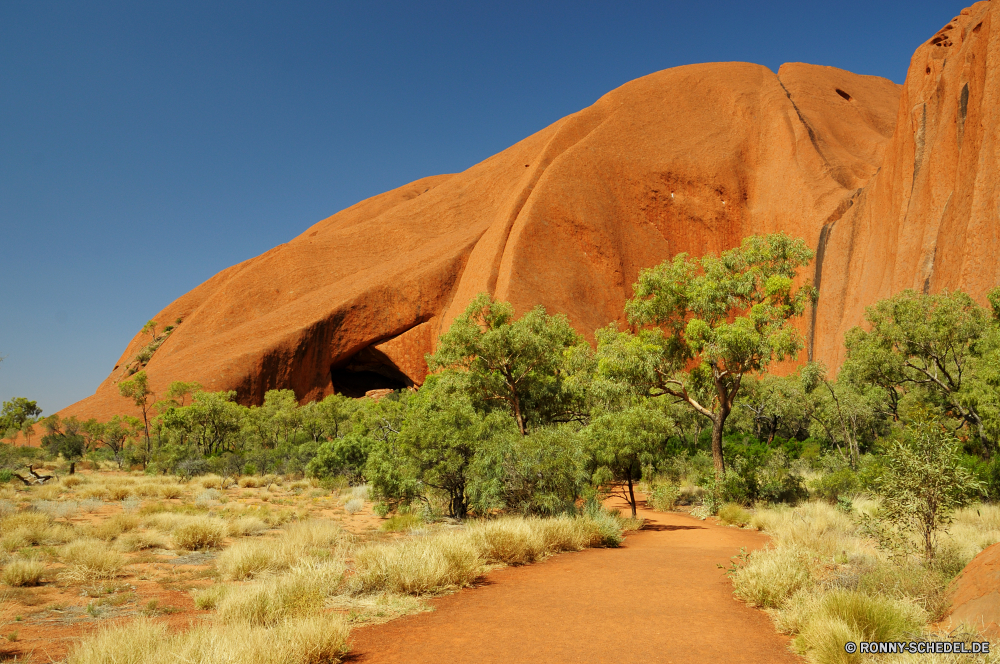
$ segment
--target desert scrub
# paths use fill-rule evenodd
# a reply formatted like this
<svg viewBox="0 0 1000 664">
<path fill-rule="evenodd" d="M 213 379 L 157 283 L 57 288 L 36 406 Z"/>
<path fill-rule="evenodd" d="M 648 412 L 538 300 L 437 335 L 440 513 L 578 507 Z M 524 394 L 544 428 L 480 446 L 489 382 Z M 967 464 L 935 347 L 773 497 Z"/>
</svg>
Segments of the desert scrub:
<svg viewBox="0 0 1000 664">
<path fill-rule="evenodd" d="M 80 539 L 64 546 L 60 553 L 60 559 L 66 564 L 66 568 L 61 572 L 60 577 L 70 582 L 82 582 L 112 579 L 118 576 L 126 564 L 125 559 L 118 553 L 108 548 L 105 542 L 97 540 Z"/>
<path fill-rule="evenodd" d="M 735 525 L 739 527 L 744 527 L 750 523 L 752 516 L 749 511 L 737 504 L 733 503 L 727 503 L 720 507 L 717 514 L 719 520 L 722 524 L 731 525 Z"/>
<path fill-rule="evenodd" d="M 356 592 L 369 593 L 384 591 L 416 595 L 432 593 L 463 587 L 470 584 L 484 572 L 485 564 L 472 539 L 464 534 L 448 533 L 434 536 L 410 539 L 392 544 L 370 545 L 357 550 L 355 554 L 355 574 L 351 580 L 355 587 Z"/>
<path fill-rule="evenodd" d="M 753 552 L 743 558 L 744 564 L 737 566 L 731 575 L 735 595 L 750 605 L 763 608 L 779 608 L 795 592 L 811 581 L 809 557 L 806 552 L 792 548 L 779 549 L 764 549 Z"/>
<path fill-rule="evenodd" d="M 680 496 L 680 488 L 672 484 L 661 483 L 653 485 L 649 491 L 646 502 L 648 507 L 654 510 L 663 512 L 672 511 L 675 507 Z"/>
<path fill-rule="evenodd" d="M 40 562 L 36 560 L 22 559 L 19 558 L 12 561 L 4 567 L 2 574 L 2 580 L 6 585 L 14 587 L 35 586 L 39 584 L 44 574 L 44 565 Z"/>
<path fill-rule="evenodd" d="M 341 617 L 327 614 L 286 620 L 269 627 L 255 627 L 246 625 L 200 626 L 184 633 L 169 634 L 165 625 L 143 617 L 129 623 L 103 627 L 94 634 L 85 637 L 67 654 L 67 664 L 171 664 L 177 662 L 188 664 L 214 664 L 220 662 L 247 664 L 321 664 L 338 661 L 346 649 L 348 627 Z"/>
<path fill-rule="evenodd" d="M 139 518 L 132 514 L 117 514 L 99 523 L 89 527 L 86 532 L 89 536 L 108 541 L 113 540 L 124 533 L 134 530 L 139 526 Z"/>
<path fill-rule="evenodd" d="M 61 544 L 72 540 L 74 536 L 73 529 L 69 526 L 54 523 L 51 514 L 33 512 L 20 512 L 9 516 L 0 521 L 0 533 L 2 537 L 0 544 L 7 551 L 14 551 L 28 546 Z"/>
<path fill-rule="evenodd" d="M 540 523 L 541 519 L 511 518 L 502 518 L 494 520 L 478 522 L 470 525 L 467 531 L 474 545 L 485 562 L 491 564 L 498 563 L 512 565 L 532 563 L 547 552 L 546 543 Z"/>
<path fill-rule="evenodd" d="M 418 515 L 411 512 L 412 513 L 401 513 L 392 515 L 381 524 L 380 529 L 385 532 L 397 532 L 411 530 L 423 526 L 424 522 Z"/>
<path fill-rule="evenodd" d="M 322 608 L 327 597 L 335 592 L 340 584 L 345 568 L 341 560 L 322 563 L 300 564 L 284 575 L 266 578 L 249 584 L 232 588 L 219 599 L 216 606 L 218 620 L 224 624 L 239 624 L 255 626 L 270 626 L 290 617 L 302 617 L 318 613 Z"/>
<path fill-rule="evenodd" d="M 212 610 L 216 608 L 221 600 L 226 596 L 233 586 L 222 584 L 215 584 L 206 588 L 194 591 L 192 594 L 195 605 L 198 609 L 205 610 Z"/>
<path fill-rule="evenodd" d="M 855 591 L 837 589 L 824 594 L 815 604 L 815 609 L 805 621 L 795 641 L 796 647 L 802 652 L 809 652 L 818 662 L 831 662 L 852 661 L 844 651 L 844 644 L 848 641 L 899 641 L 906 635 L 918 632 L 923 628 L 926 615 L 913 605 L 898 599 L 874 596 Z"/>
<path fill-rule="evenodd" d="M 169 548 L 166 538 L 157 532 L 146 532 L 132 531 L 120 535 L 115 541 L 114 545 L 117 550 L 124 552 L 134 552 L 142 550 L 155 549 L 165 549 Z"/>
<path fill-rule="evenodd" d="M 231 580 L 245 580 L 266 573 L 275 573 L 288 569 L 304 559 L 311 557 L 330 557 L 336 548 L 343 543 L 343 534 L 339 526 L 334 522 L 318 520 L 308 520 L 289 525 L 279 537 L 250 540 L 239 540 L 220 554 L 216 561 L 216 567 L 224 578 Z"/>
<path fill-rule="evenodd" d="M 229 521 L 227 525 L 227 534 L 231 537 L 244 537 L 259 534 L 269 529 L 268 524 L 260 518 L 252 516 L 242 516 Z"/>
<path fill-rule="evenodd" d="M 219 547 L 226 535 L 226 525 L 219 519 L 208 517 L 195 517 L 175 528 L 171 533 L 173 540 L 177 547 L 188 550 L 195 550 Z"/>
</svg>

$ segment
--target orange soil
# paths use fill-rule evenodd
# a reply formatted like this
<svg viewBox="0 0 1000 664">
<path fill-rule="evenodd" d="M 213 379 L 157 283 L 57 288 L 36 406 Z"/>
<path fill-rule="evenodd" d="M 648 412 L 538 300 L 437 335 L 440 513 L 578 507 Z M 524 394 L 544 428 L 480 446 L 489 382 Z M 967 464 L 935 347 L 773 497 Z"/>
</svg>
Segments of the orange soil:
<svg viewBox="0 0 1000 664">
<path fill-rule="evenodd" d="M 385 624 L 363 627 L 353 631 L 351 652 L 344 662 L 371 664 L 438 662 L 502 663 L 531 662 L 663 662 L 667 663 L 742 662 L 748 663 L 801 662 L 788 649 L 789 638 L 777 634 L 768 616 L 733 599 L 731 584 L 717 564 L 727 565 L 739 548 L 755 549 L 765 545 L 766 536 L 752 531 L 723 527 L 684 515 L 639 510 L 648 523 L 642 531 L 630 534 L 621 548 L 589 550 L 559 555 L 541 563 L 521 568 L 506 568 L 490 573 L 478 587 L 433 600 L 434 611 L 406 617 Z"/>
</svg>

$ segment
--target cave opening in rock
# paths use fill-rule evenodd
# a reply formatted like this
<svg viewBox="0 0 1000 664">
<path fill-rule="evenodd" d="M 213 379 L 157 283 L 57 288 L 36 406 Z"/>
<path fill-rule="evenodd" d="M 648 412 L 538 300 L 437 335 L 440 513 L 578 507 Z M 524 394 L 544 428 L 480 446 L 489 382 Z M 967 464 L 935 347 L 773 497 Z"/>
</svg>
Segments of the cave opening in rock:
<svg viewBox="0 0 1000 664">
<path fill-rule="evenodd" d="M 835 90 L 837 94 L 847 101 L 851 101 L 852 99 L 851 95 L 844 91 L 838 88 L 835 89 Z"/>
<path fill-rule="evenodd" d="M 369 345 L 345 361 L 331 367 L 331 380 L 335 392 L 353 398 L 364 397 L 367 391 L 383 389 L 402 390 L 415 384 L 396 366 L 388 356 Z"/>
</svg>

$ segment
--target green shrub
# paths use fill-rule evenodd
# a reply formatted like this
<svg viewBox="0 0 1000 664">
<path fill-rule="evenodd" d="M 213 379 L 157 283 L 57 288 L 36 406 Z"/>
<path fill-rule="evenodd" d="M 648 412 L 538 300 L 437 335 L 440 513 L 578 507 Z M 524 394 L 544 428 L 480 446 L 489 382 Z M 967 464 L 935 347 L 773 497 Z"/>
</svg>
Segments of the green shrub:
<svg viewBox="0 0 1000 664">
<path fill-rule="evenodd" d="M 752 517 L 751 513 L 739 505 L 732 503 L 728 503 L 719 508 L 717 515 L 721 523 L 735 525 L 740 527 L 744 527 L 749 524 Z"/>
<path fill-rule="evenodd" d="M 647 506 L 654 510 L 663 512 L 672 511 L 676 505 L 677 501 L 680 496 L 680 487 L 674 484 L 659 483 L 652 486 L 647 497 Z"/>
</svg>

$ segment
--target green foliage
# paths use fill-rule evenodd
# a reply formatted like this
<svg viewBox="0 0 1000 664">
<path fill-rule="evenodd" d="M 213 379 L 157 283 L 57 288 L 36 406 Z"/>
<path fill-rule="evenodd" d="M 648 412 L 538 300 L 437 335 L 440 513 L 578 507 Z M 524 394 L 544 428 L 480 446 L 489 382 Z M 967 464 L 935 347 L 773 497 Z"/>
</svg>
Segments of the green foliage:
<svg viewBox="0 0 1000 664">
<path fill-rule="evenodd" d="M 585 430 L 595 468 L 591 479 L 595 486 L 609 488 L 624 482 L 627 490 L 622 493 L 631 506 L 632 518 L 636 518 L 636 502 L 632 483 L 642 478 L 642 467 L 651 465 L 657 452 L 666 438 L 674 431 L 674 423 L 654 401 L 639 397 L 627 406 L 599 412 Z"/>
<path fill-rule="evenodd" d="M 849 498 L 859 491 L 860 485 L 857 473 L 850 466 L 848 460 L 838 453 L 830 453 L 822 458 L 822 475 L 811 482 L 811 486 L 815 491 L 817 496 L 831 503 L 837 503 L 841 500 Z"/>
<path fill-rule="evenodd" d="M 575 501 L 589 488 L 588 457 L 585 443 L 577 428 L 572 425 L 551 426 L 534 430 L 527 436 L 519 436 L 511 421 L 507 428 L 481 448 L 473 464 L 474 480 L 470 488 L 473 506 L 481 513 L 502 510 L 525 514 L 551 515 L 576 512 Z"/>
<path fill-rule="evenodd" d="M 5 401 L 0 409 L 0 435 L 7 437 L 16 437 L 19 432 L 32 425 L 42 413 L 42 409 L 38 407 L 36 401 L 31 401 L 23 397 L 16 397 L 9 401 Z"/>
<path fill-rule="evenodd" d="M 488 410 L 499 408 L 513 415 L 522 436 L 531 428 L 551 423 L 582 419 L 586 411 L 581 396 L 567 378 L 575 364 L 585 364 L 591 350 L 563 314 L 549 316 L 540 305 L 515 321 L 513 305 L 493 300 L 486 292 L 475 298 L 440 339 L 438 350 L 426 359 L 431 370 L 458 369 L 467 373 L 468 393 L 477 409 Z"/>
<path fill-rule="evenodd" d="M 923 540 L 925 557 L 929 560 L 934 558 L 937 533 L 949 524 L 954 511 L 966 504 L 982 490 L 982 485 L 961 463 L 961 442 L 946 428 L 933 418 L 924 416 L 897 431 L 892 439 L 888 440 L 881 469 L 873 483 L 882 503 L 878 516 L 879 523 L 868 522 L 868 526 L 886 542 L 893 534 L 885 531 L 885 527 L 917 534 Z"/>
<path fill-rule="evenodd" d="M 903 415 L 907 401 L 936 409 L 939 414 L 956 418 L 975 435 L 984 451 L 993 451 L 1000 428 L 1000 411 L 996 387 L 1000 384 L 995 363 L 1000 355 L 996 320 L 963 291 L 923 294 L 908 290 L 868 307 L 865 318 L 871 329 L 853 328 L 846 336 L 847 356 L 843 371 L 848 380 L 880 387 L 885 395 L 889 411 L 897 418 Z"/>
<path fill-rule="evenodd" d="M 788 456 L 783 449 L 770 447 L 753 439 L 746 439 L 741 442 L 727 441 L 726 448 L 731 463 L 721 481 L 711 483 L 706 486 L 707 491 L 718 491 L 718 501 L 732 502 L 744 505 L 752 505 L 758 502 L 794 504 L 808 497 L 802 478 L 791 470 Z"/>
<path fill-rule="evenodd" d="M 599 372 L 607 379 L 625 384 L 641 394 L 654 396 L 665 394 L 682 401 L 712 422 L 712 446 L 717 475 L 725 473 L 721 434 L 745 376 L 765 370 L 771 362 L 794 356 L 804 346 L 801 336 L 789 321 L 802 313 L 814 295 L 811 286 L 793 287 L 797 271 L 811 260 L 812 254 L 804 242 L 781 234 L 745 238 L 739 248 L 694 259 L 684 253 L 640 273 L 633 298 L 625 304 L 630 324 L 644 327 L 636 332 L 620 332 L 613 327 L 598 331 Z"/>
</svg>

